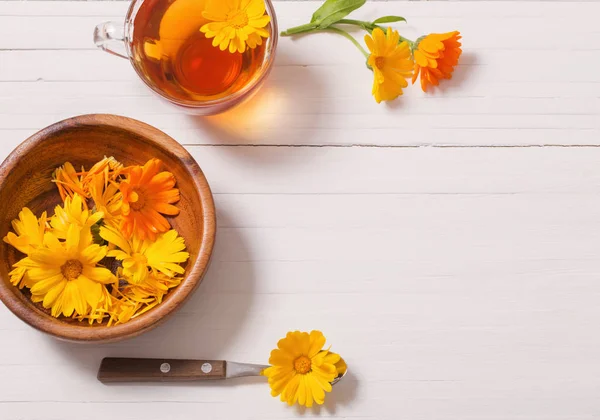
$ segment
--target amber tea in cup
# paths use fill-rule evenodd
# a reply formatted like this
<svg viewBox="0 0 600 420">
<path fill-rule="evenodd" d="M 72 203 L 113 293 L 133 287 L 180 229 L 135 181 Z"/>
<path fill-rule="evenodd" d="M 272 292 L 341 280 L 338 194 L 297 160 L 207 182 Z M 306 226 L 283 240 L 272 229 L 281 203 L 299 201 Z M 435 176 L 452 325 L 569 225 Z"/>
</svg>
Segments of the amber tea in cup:
<svg viewBox="0 0 600 420">
<path fill-rule="evenodd" d="M 203 114 L 219 112 L 238 103 L 256 90 L 270 70 L 277 38 L 277 25 L 270 0 L 264 1 L 264 15 L 269 17 L 269 22 L 263 29 L 264 36 L 251 49 L 249 41 L 241 53 L 238 49 L 232 53 L 228 47 L 222 50 L 219 45 L 213 46 L 213 40 L 220 37 L 210 38 L 200 29 L 212 22 L 205 17 L 207 12 L 215 14 L 210 2 L 223 2 L 242 8 L 237 15 L 226 14 L 230 26 L 236 28 L 248 24 L 249 19 L 243 8 L 249 4 L 251 0 L 136 0 L 130 7 L 122 35 L 117 24 L 109 22 L 98 26 L 95 33 L 96 44 L 111 53 L 129 58 L 137 73 L 147 85 L 160 95 L 173 103 Z M 108 47 L 111 40 L 124 40 L 125 54 Z"/>
</svg>

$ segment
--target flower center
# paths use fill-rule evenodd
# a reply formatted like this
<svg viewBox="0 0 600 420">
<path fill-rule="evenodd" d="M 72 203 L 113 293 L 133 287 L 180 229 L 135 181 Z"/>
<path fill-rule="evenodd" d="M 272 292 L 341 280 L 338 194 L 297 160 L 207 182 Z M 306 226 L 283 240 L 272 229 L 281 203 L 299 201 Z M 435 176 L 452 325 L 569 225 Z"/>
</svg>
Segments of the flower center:
<svg viewBox="0 0 600 420">
<path fill-rule="evenodd" d="M 146 266 L 147 264 L 147 257 L 144 255 L 140 253 L 133 253 L 132 256 L 133 260 L 134 258 L 135 263 L 140 264 Z"/>
<path fill-rule="evenodd" d="M 129 197 L 129 201 L 130 205 L 131 208 L 137 211 L 141 210 L 144 207 L 145 203 L 145 199 L 143 194 L 138 190 L 134 190 L 130 193 Z"/>
<path fill-rule="evenodd" d="M 248 17 L 247 13 L 243 10 L 238 10 L 240 11 L 237 11 L 229 17 L 228 18 L 229 21 L 234 28 L 239 29 L 243 28 L 248 25 L 249 20 Z"/>
<path fill-rule="evenodd" d="M 67 260 L 61 267 L 61 271 L 64 277 L 68 280 L 72 280 L 77 279 L 82 272 L 83 268 L 82 263 L 77 260 Z"/>
<path fill-rule="evenodd" d="M 385 57 L 384 57 L 378 56 L 380 57 L 376 57 L 375 62 L 375 64 L 378 69 L 382 69 L 384 67 L 385 63 Z"/>
<path fill-rule="evenodd" d="M 294 361 L 294 368 L 297 372 L 301 374 L 305 374 L 309 372 L 311 369 L 311 359 L 304 355 L 299 357 Z"/>
</svg>

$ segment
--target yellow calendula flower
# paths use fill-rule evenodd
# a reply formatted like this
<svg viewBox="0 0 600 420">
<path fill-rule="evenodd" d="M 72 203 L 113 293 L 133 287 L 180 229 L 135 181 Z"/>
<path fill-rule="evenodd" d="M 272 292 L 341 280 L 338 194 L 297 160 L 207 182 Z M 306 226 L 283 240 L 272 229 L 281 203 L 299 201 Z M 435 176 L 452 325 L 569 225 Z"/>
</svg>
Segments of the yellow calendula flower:
<svg viewBox="0 0 600 420">
<path fill-rule="evenodd" d="M 141 240 L 138 236 L 134 235 L 129 239 L 118 229 L 108 226 L 102 226 L 99 235 L 110 244 L 118 248 L 109 251 L 108 256 L 113 257 L 122 262 L 123 274 L 129 283 L 140 285 L 147 281 L 151 273 L 149 269 L 154 273 L 161 273 L 169 277 L 173 277 L 177 274 L 183 274 L 186 270 L 179 264 L 188 260 L 190 254 L 185 251 L 185 242 L 174 229 L 158 236 L 155 241 Z"/>
<path fill-rule="evenodd" d="M 403 88 L 407 87 L 408 83 L 406 79 L 411 77 L 413 66 L 409 44 L 406 41 L 400 42 L 400 37 L 398 32 L 388 26 L 386 34 L 379 28 L 374 29 L 371 36 L 365 35 L 365 42 L 371 53 L 368 59 L 368 64 L 372 69 L 374 73 L 374 79 L 372 92 L 377 102 L 392 100 L 403 94 Z"/>
<path fill-rule="evenodd" d="M 267 377 L 273 396 L 280 396 L 281 401 L 287 402 L 290 406 L 296 403 L 310 408 L 314 403 L 323 404 L 325 397 L 325 392 L 331 392 L 331 383 L 338 375 L 338 368 L 336 364 L 345 372 L 345 365 L 339 355 L 323 349 L 326 339 L 320 331 L 305 332 L 295 331 L 289 333 L 277 343 L 277 348 L 271 352 L 269 362 L 272 366 L 264 370 L 262 374 Z"/>
<path fill-rule="evenodd" d="M 412 79 L 413 85 L 420 74 L 421 87 L 423 91 L 427 91 L 428 86 L 437 86 L 440 79 L 450 79 L 460 57 L 462 52 L 460 39 L 461 37 L 460 32 L 454 31 L 449 33 L 437 34 L 430 34 L 422 38 L 418 43 L 414 52 L 415 66 L 415 72 Z"/>
<path fill-rule="evenodd" d="M 205 33 L 207 38 L 213 38 L 212 45 L 223 50 L 228 48 L 231 53 L 238 52 L 242 53 L 246 50 L 246 46 L 253 48 L 262 43 L 262 38 L 269 38 L 269 32 L 266 28 L 270 21 L 270 17 L 265 14 L 266 10 L 264 0 L 209 0 L 202 16 L 211 22 L 202 26 L 200 30 Z"/>
<path fill-rule="evenodd" d="M 119 175 L 120 171 L 124 166 L 112 156 L 110 157 L 105 157 L 101 160 L 92 166 L 89 171 L 86 172 L 82 180 L 83 187 L 86 187 L 93 179 L 99 175 L 104 175 L 103 178 L 107 182 L 115 179 Z"/>
<path fill-rule="evenodd" d="M 64 206 L 55 206 L 55 214 L 51 217 L 50 222 L 54 235 L 60 239 L 66 239 L 68 231 L 71 225 L 75 225 L 79 227 L 82 235 L 82 243 L 92 242 L 92 234 L 90 230 L 91 226 L 95 224 L 105 216 L 102 212 L 93 212 L 87 209 L 85 205 L 85 200 L 78 194 L 74 194 L 72 198 L 69 195 L 64 202 Z"/>
<path fill-rule="evenodd" d="M 28 255 L 37 247 L 43 245 L 43 239 L 46 228 L 47 216 L 45 211 L 41 216 L 39 220 L 28 207 L 24 207 L 16 219 L 12 221 L 12 226 L 15 232 L 10 232 L 2 239 L 7 243 L 14 247 L 24 254 Z M 30 280 L 27 275 L 27 268 L 29 264 L 29 258 L 24 258 L 15 264 L 9 274 L 11 284 L 19 287 L 30 286 Z"/>
<path fill-rule="evenodd" d="M 29 257 L 31 265 L 27 270 L 28 275 L 33 283 L 31 290 L 33 302 L 41 302 L 45 308 L 51 309 L 52 316 L 57 317 L 61 314 L 68 317 L 74 314 L 79 315 L 86 315 L 94 311 L 98 307 L 103 295 L 103 284 L 113 283 L 116 279 L 109 269 L 97 266 L 98 262 L 106 256 L 107 248 L 81 239 L 92 237 L 81 233 L 82 228 L 72 223 L 68 229 L 65 242 L 61 242 L 53 232 L 47 232 L 44 236 L 44 246 L 35 249 Z"/>
<path fill-rule="evenodd" d="M 7 243 L 14 247 L 24 254 L 29 254 L 34 247 L 42 245 L 44 235 L 46 228 L 47 215 L 44 211 L 39 219 L 38 219 L 29 208 L 24 207 L 19 214 L 18 219 L 12 220 L 12 226 L 15 232 L 16 233 L 10 232 L 2 239 Z"/>
<path fill-rule="evenodd" d="M 86 198 L 87 194 L 83 184 L 83 174 L 84 172 L 83 167 L 81 172 L 77 172 L 70 162 L 66 162 L 65 164 L 54 171 L 52 175 L 52 180 L 57 186 L 60 196 L 63 201 L 68 197 L 73 197 L 76 193 Z"/>
<path fill-rule="evenodd" d="M 92 176 L 89 180 L 87 186 L 90 196 L 94 204 L 94 209 L 103 214 L 103 223 L 119 228 L 122 222 L 122 194 L 117 183 L 113 181 L 107 180 L 107 175 L 102 173 Z"/>
</svg>

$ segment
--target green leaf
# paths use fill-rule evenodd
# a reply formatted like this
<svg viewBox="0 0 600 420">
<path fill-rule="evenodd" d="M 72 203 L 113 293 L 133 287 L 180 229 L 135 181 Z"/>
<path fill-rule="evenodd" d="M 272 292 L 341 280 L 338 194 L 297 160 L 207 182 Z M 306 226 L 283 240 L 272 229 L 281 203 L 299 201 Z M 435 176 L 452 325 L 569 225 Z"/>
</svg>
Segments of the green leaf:
<svg viewBox="0 0 600 420">
<path fill-rule="evenodd" d="M 379 18 L 372 22 L 375 24 L 385 23 L 400 22 L 406 22 L 406 19 L 402 17 L 398 16 L 385 16 Z"/>
<path fill-rule="evenodd" d="M 326 0 L 322 6 L 314 12 L 311 22 L 317 24 L 320 29 L 326 28 L 335 23 L 349 14 L 353 11 L 359 8 L 365 4 L 367 0 Z"/>
</svg>

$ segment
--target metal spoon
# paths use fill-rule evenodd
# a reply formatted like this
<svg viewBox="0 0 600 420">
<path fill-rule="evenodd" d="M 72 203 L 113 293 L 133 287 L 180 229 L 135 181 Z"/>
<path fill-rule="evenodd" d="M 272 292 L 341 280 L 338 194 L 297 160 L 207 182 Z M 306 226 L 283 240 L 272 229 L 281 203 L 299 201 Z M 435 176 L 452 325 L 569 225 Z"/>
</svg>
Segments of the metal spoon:
<svg viewBox="0 0 600 420">
<path fill-rule="evenodd" d="M 104 383 L 129 382 L 167 382 L 190 381 L 239 378 L 240 377 L 259 376 L 263 370 L 270 366 L 263 365 L 213 360 L 152 359 L 128 358 L 104 358 L 101 363 L 98 373 L 98 380 Z M 332 386 L 339 382 L 347 373 L 347 370 L 339 375 L 331 382 Z"/>
</svg>

